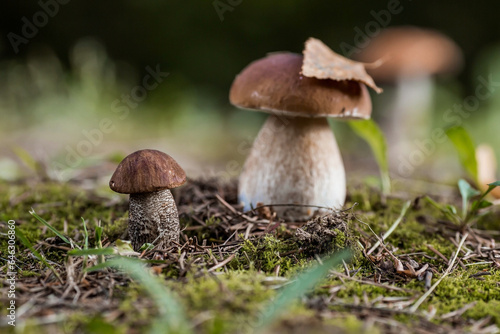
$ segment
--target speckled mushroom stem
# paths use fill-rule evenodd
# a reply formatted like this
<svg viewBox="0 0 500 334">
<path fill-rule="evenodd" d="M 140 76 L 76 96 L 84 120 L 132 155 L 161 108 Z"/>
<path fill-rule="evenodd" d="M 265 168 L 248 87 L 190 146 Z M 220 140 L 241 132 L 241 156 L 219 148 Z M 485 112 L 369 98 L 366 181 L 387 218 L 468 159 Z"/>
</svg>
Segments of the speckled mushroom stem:
<svg viewBox="0 0 500 334">
<path fill-rule="evenodd" d="M 178 242 L 179 238 L 180 228 L 178 214 L 174 199 L 169 189 L 165 189 L 156 192 L 146 193 L 130 194 L 129 215 L 129 234 L 134 250 L 138 251 L 144 243 L 154 243 L 155 246 L 158 245 L 156 249 L 165 249 L 174 241 Z"/>
<path fill-rule="evenodd" d="M 324 206 L 338 209 L 344 204 L 346 192 L 345 172 L 342 159 L 334 136 L 326 118 L 313 118 L 289 117 L 270 115 L 257 136 L 239 179 L 239 200 L 244 203 L 245 210 L 249 210 L 251 206 L 256 207 L 258 203 L 265 204 L 295 204 Z M 280 217 L 293 220 L 304 220 L 309 218 L 315 213 L 322 213 L 327 211 L 312 207 L 291 207 L 272 207 Z"/>
</svg>

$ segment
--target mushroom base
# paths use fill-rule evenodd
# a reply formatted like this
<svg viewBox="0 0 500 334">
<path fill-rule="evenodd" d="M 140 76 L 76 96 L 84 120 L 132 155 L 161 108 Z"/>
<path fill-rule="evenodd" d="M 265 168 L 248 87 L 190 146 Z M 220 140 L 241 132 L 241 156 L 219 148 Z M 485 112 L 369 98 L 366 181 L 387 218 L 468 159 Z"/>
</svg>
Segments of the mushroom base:
<svg viewBox="0 0 500 334">
<path fill-rule="evenodd" d="M 341 208 L 345 202 L 346 188 L 345 171 L 336 141 L 326 118 L 298 118 L 270 115 L 257 136 L 239 179 L 239 199 L 244 205 L 246 210 L 265 204 L 293 204 L 289 206 L 274 206 L 273 209 L 280 217 L 291 220 L 305 220 L 316 214 L 325 213 L 328 209 L 317 208 L 313 206 L 322 206 L 335 209 Z"/>
<path fill-rule="evenodd" d="M 178 242 L 180 230 L 178 214 L 174 199 L 169 189 L 165 189 L 156 192 L 148 193 L 131 194 L 129 208 L 129 226 L 128 231 L 134 251 L 138 251 L 144 243 L 153 243 L 159 249 L 166 249 L 173 241 Z"/>
</svg>

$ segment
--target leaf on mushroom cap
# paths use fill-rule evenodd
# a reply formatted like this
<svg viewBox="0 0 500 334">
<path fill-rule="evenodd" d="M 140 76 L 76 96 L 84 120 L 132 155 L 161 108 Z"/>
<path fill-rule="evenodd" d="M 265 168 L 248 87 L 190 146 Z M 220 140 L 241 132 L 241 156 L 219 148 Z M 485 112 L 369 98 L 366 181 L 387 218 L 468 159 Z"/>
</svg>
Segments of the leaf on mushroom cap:
<svg viewBox="0 0 500 334">
<path fill-rule="evenodd" d="M 113 191 L 127 194 L 155 192 L 164 189 L 169 189 L 177 187 L 185 183 L 186 179 L 186 175 L 184 171 L 172 157 L 160 151 L 156 150 L 145 149 L 137 151 L 127 156 L 118 166 L 111 178 L 109 185 Z"/>
<path fill-rule="evenodd" d="M 312 77 L 320 79 L 330 79 L 338 81 L 347 80 L 352 80 L 360 82 L 374 89 L 378 93 L 384 91 L 376 85 L 371 76 L 367 74 L 364 63 L 357 62 L 344 57 L 336 53 L 318 39 L 310 38 L 306 41 L 304 52 L 303 50 L 304 58 L 302 68 L 302 74 L 307 77 Z"/>
<path fill-rule="evenodd" d="M 270 54 L 266 57 L 255 61 L 248 65 L 235 79 L 230 90 L 230 100 L 233 105 L 243 108 L 262 111 L 292 117 L 333 117 L 343 119 L 366 119 L 370 118 L 372 107 L 368 90 L 364 84 L 354 80 L 323 80 L 303 76 L 300 72 L 303 62 L 303 56 L 298 54 L 283 52 Z"/>
</svg>

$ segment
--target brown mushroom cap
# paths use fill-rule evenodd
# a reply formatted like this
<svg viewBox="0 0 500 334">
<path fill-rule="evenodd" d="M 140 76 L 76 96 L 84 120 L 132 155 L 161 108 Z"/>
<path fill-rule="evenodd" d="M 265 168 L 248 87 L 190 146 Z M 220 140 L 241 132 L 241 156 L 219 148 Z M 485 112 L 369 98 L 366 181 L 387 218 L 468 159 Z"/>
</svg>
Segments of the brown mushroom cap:
<svg viewBox="0 0 500 334">
<path fill-rule="evenodd" d="M 177 187 L 186 182 L 186 175 L 184 171 L 171 156 L 157 150 L 146 149 L 134 152 L 123 159 L 112 176 L 109 185 L 112 190 L 119 193 L 129 194 L 154 192 L 164 189 L 169 189 Z"/>
<path fill-rule="evenodd" d="M 260 110 L 275 114 L 282 114 L 288 116 L 315 117 L 362 118 L 367 119 L 371 117 L 371 102 L 369 94 L 365 85 L 353 80 L 347 80 L 339 81 L 306 77 L 301 74 L 303 56 L 292 53 L 275 53 L 251 63 L 235 78 L 230 91 L 230 100 L 232 104 L 241 108 Z"/>
<path fill-rule="evenodd" d="M 379 81 L 388 82 L 393 82 L 400 77 L 415 77 L 423 74 L 428 75 L 457 72 L 461 67 L 463 62 L 461 50 L 452 40 L 437 31 L 408 26 L 404 27 L 389 28 L 384 30 L 368 44 L 358 56 L 357 60 L 369 63 L 379 60 L 384 61 L 381 66 L 367 70 L 369 74 Z"/>
</svg>

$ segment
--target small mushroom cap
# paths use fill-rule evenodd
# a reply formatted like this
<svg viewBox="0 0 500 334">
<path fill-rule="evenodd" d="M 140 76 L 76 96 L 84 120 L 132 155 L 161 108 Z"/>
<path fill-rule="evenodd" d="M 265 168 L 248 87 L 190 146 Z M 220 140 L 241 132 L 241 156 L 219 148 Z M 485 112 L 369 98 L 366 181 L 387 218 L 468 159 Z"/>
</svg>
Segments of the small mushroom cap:
<svg viewBox="0 0 500 334">
<path fill-rule="evenodd" d="M 186 175 L 184 171 L 171 156 L 157 150 L 146 149 L 134 152 L 123 159 L 112 176 L 109 185 L 112 190 L 119 193 L 129 194 L 154 192 L 164 189 L 170 189 L 180 186 L 186 182 Z"/>
<path fill-rule="evenodd" d="M 433 30 L 425 29 L 410 26 L 386 28 L 365 47 L 356 59 L 368 63 L 380 60 L 383 62 L 380 66 L 367 70 L 369 74 L 378 81 L 389 82 L 394 82 L 400 77 L 416 77 L 422 75 L 432 75 L 446 73 L 454 73 L 460 70 L 463 63 L 462 52 L 455 42 L 441 33 Z"/>
<path fill-rule="evenodd" d="M 235 79 L 230 90 L 230 100 L 232 104 L 240 108 L 260 110 L 275 114 L 281 114 L 286 116 L 317 117 L 332 117 L 352 119 L 357 118 L 370 119 L 372 107 L 370 97 L 365 85 L 353 80 L 345 80 L 339 81 L 306 77 L 301 74 L 301 70 L 304 56 L 292 53 L 273 53 L 248 65 Z"/>
</svg>

